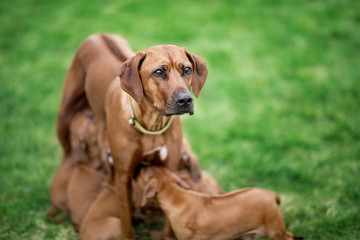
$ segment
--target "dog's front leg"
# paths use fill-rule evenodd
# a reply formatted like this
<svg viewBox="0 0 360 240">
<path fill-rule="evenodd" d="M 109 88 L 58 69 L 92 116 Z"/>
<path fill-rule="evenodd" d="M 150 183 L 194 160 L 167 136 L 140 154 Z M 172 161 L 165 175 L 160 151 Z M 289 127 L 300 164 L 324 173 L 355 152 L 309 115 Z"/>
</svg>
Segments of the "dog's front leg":
<svg viewBox="0 0 360 240">
<path fill-rule="evenodd" d="M 120 212 L 117 214 L 120 214 L 121 231 L 122 239 L 135 239 L 134 230 L 132 226 L 130 201 L 131 193 L 131 182 L 132 176 L 129 174 L 124 172 L 116 171 L 115 172 L 115 187 L 117 190 L 116 195 L 117 193 L 117 198 L 119 202 L 119 206 Z"/>
<path fill-rule="evenodd" d="M 164 225 L 163 230 L 164 239 L 167 240 L 176 240 L 176 238 L 172 228 L 171 229 L 170 221 L 166 218 L 168 217 L 165 217 L 165 221 Z"/>
<path fill-rule="evenodd" d="M 131 183 L 134 172 L 138 162 L 143 158 L 139 157 L 142 156 L 138 149 L 139 146 L 133 142 L 124 145 L 119 148 L 120 144 L 114 146 L 110 141 L 111 150 L 113 154 L 113 158 L 115 171 L 114 172 L 115 182 L 114 184 L 117 191 L 117 196 L 119 207 L 119 214 L 121 221 L 121 229 L 122 239 L 134 239 L 135 237 L 134 230 L 132 226 L 131 211 L 131 207 L 132 185 Z"/>
</svg>

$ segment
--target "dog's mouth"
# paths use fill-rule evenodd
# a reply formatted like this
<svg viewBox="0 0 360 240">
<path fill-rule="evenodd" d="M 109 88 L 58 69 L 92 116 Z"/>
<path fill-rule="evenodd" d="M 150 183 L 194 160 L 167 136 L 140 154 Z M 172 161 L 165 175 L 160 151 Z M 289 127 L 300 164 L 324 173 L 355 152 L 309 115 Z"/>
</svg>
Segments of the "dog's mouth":
<svg viewBox="0 0 360 240">
<path fill-rule="evenodd" d="M 191 106 L 188 106 L 184 108 L 169 108 L 165 110 L 163 109 L 158 109 L 159 114 L 164 116 L 179 115 L 187 114 L 192 115 L 194 114 L 193 105 L 192 103 Z"/>
</svg>

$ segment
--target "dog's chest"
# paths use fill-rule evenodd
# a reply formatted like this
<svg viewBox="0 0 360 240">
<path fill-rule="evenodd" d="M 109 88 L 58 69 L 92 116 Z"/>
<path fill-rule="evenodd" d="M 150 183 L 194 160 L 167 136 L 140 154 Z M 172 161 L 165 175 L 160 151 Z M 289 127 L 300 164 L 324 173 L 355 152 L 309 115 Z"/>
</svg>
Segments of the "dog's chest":
<svg viewBox="0 0 360 240">
<path fill-rule="evenodd" d="M 147 162 L 158 163 L 162 165 L 167 165 L 168 160 L 169 161 L 174 161 L 174 158 L 180 158 L 179 151 L 180 153 L 180 146 L 175 142 L 177 141 L 172 141 L 162 136 L 158 136 L 152 137 L 150 135 L 148 139 L 143 139 L 147 141 L 143 141 L 143 146 L 142 151 L 143 161 Z"/>
<path fill-rule="evenodd" d="M 165 161 L 167 159 L 168 155 L 168 149 L 166 145 L 161 145 L 163 146 L 160 146 L 145 152 L 143 154 L 144 159 L 149 161 L 156 159 L 161 161 Z"/>
<path fill-rule="evenodd" d="M 146 161 L 151 161 L 156 160 L 163 161 L 167 160 L 169 153 L 169 145 L 162 136 L 149 136 L 148 138 L 144 139 L 143 144 L 143 148 L 142 154 L 145 162 Z"/>
</svg>

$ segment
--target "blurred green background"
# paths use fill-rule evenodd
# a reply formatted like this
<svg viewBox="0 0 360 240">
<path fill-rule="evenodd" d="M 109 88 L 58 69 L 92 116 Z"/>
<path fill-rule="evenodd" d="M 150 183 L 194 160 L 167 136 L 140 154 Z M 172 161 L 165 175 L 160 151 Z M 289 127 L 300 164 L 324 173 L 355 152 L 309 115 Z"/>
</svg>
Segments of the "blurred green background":
<svg viewBox="0 0 360 240">
<path fill-rule="evenodd" d="M 209 70 L 208 80 L 195 104 L 195 116 L 182 116 L 184 134 L 188 138 L 204 169 L 210 172 L 227 191 L 250 186 L 255 186 L 274 190 L 280 194 L 287 228 L 292 231 L 309 239 L 360 239 L 360 82 L 360 1 L 296 1 L 236 0 L 130 1 L 77 1 L 13 0 L 0 2 L 0 225 L 0 239 L 77 239 L 69 221 L 58 225 L 48 223 L 45 218 L 49 205 L 48 189 L 53 175 L 60 162 L 61 152 L 55 133 L 55 122 L 65 75 L 77 46 L 89 35 L 103 32 L 116 33 L 126 37 L 135 52 L 157 44 L 173 44 L 187 47 L 190 51 L 206 60 Z"/>
</svg>

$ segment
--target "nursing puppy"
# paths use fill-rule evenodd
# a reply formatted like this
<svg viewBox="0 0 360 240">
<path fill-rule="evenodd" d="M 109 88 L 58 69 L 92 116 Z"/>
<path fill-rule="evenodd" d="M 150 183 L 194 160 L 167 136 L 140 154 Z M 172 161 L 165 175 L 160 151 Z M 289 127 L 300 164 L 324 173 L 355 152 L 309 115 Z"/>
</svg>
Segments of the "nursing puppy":
<svg viewBox="0 0 360 240">
<path fill-rule="evenodd" d="M 185 138 L 183 138 L 181 152 L 181 157 L 179 167 L 176 173 L 181 179 L 187 183 L 192 190 L 202 193 L 205 193 L 215 195 L 223 193 L 223 190 L 219 186 L 215 179 L 207 172 L 201 169 L 199 163 L 195 154 L 193 153 L 189 143 Z M 153 199 L 149 199 L 146 204 L 146 206 L 141 207 L 141 194 L 142 192 L 134 181 L 133 181 L 132 185 L 135 190 L 133 193 L 133 201 L 134 205 L 133 216 L 136 220 L 142 221 L 149 224 L 156 222 L 160 216 L 164 216 L 163 215 L 158 203 Z M 160 153 L 161 152 L 157 151 L 149 154 L 144 157 L 145 164 L 156 159 L 161 159 Z M 161 163 L 161 160 L 157 161 Z"/>
<path fill-rule="evenodd" d="M 191 189 L 198 192 L 210 194 L 214 195 L 223 193 L 223 190 L 219 186 L 215 179 L 207 172 L 201 169 L 199 163 L 188 142 L 185 138 L 183 138 L 181 152 L 181 157 L 179 167 L 176 173 L 180 178 L 188 184 Z M 135 190 L 133 193 L 133 201 L 134 205 L 133 216 L 136 220 L 143 221 L 149 224 L 153 223 L 157 221 L 159 217 L 163 215 L 161 210 L 158 204 L 155 200 L 151 199 L 148 200 L 146 206 L 141 207 L 141 188 L 140 190 L 138 185 L 133 181 L 132 185 Z M 160 155 L 161 151 L 154 151 L 144 156 L 143 164 L 148 164 L 157 160 L 158 163 L 161 164 L 161 157 Z M 139 196 L 140 194 L 140 197 L 134 197 L 134 195 Z"/>
<path fill-rule="evenodd" d="M 68 208 L 67 191 L 70 177 L 71 177 L 76 167 L 78 162 L 84 162 L 88 161 L 88 157 L 86 153 L 86 145 L 84 142 L 84 135 L 86 131 L 86 127 L 88 122 L 92 117 L 92 112 L 87 109 L 77 113 L 74 117 L 70 125 L 70 135 L 69 139 L 71 148 L 70 153 L 67 157 L 62 159 L 62 162 L 60 166 L 54 176 L 51 184 L 50 189 L 51 206 L 48 212 L 47 217 L 48 220 L 55 223 L 59 223 L 66 219 L 68 215 Z M 55 216 L 64 210 L 62 215 L 58 217 Z"/>
<path fill-rule="evenodd" d="M 117 189 L 111 184 L 104 182 L 101 191 L 96 199 L 90 207 L 85 216 L 80 227 L 79 236 L 79 240 L 116 240 L 121 239 L 123 235 L 119 226 L 121 223 L 121 219 L 119 214 L 120 204 L 116 196 Z"/>
<path fill-rule="evenodd" d="M 79 161 L 76 166 L 70 178 L 67 191 L 68 208 L 70 209 L 71 220 L 76 231 L 78 231 L 81 223 L 87 210 L 98 194 L 101 188 L 101 184 L 109 177 L 109 173 L 106 171 L 110 168 L 101 160 L 100 154 L 101 154 L 98 138 L 99 130 L 91 116 L 89 116 L 87 120 L 83 125 L 83 133 L 81 137 L 83 150 L 88 158 L 84 161 Z"/>
<path fill-rule="evenodd" d="M 281 211 L 278 205 L 280 202 L 279 197 L 273 192 L 256 188 L 247 188 L 216 196 L 199 193 L 188 189 L 187 184 L 174 174 L 166 169 L 161 167 L 148 167 L 142 169 L 137 179 L 139 186 L 144 189 L 141 203 L 146 205 L 147 199 L 155 197 L 159 203 L 166 216 L 177 239 L 194 239 L 198 240 L 203 239 L 237 239 L 241 238 L 248 239 L 256 239 L 256 237 L 268 237 L 275 240 L 282 240 L 303 239 L 298 237 L 294 237 L 292 233 L 286 231 Z"/>
</svg>

